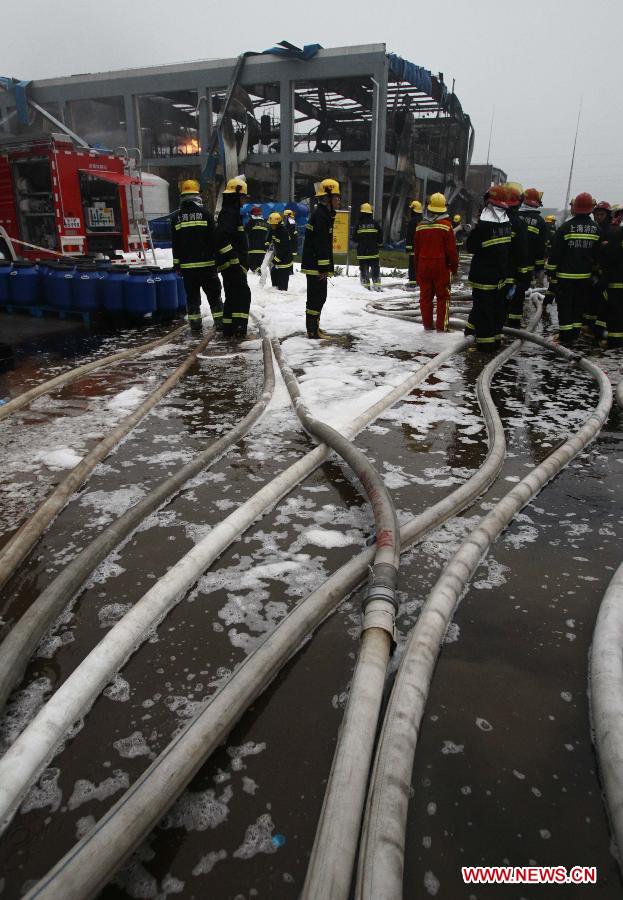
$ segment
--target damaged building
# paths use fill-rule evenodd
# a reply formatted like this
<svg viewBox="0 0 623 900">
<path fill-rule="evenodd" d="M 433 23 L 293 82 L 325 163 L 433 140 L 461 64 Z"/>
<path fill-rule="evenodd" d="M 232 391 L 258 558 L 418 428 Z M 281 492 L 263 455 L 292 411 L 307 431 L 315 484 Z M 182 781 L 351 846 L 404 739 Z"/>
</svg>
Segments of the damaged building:
<svg viewBox="0 0 623 900">
<path fill-rule="evenodd" d="M 67 130 L 96 149 L 139 148 L 143 169 L 168 181 L 170 208 L 177 206 L 179 182 L 185 178 L 199 178 L 206 193 L 215 199 L 224 180 L 239 172 L 246 175 L 252 197 L 268 201 L 304 200 L 311 195 L 313 183 L 329 175 L 341 181 L 345 207 L 369 200 L 382 215 L 386 241 L 399 239 L 408 199 L 423 199 L 435 190 L 445 191 L 453 212 L 470 209 L 467 181 L 474 139 L 473 126 L 455 94 L 438 75 L 386 51 L 384 44 L 325 49 L 313 44 L 301 50 L 285 43 L 269 51 L 228 59 L 56 78 L 26 83 L 4 78 L 0 92 L 0 141 Z"/>
</svg>

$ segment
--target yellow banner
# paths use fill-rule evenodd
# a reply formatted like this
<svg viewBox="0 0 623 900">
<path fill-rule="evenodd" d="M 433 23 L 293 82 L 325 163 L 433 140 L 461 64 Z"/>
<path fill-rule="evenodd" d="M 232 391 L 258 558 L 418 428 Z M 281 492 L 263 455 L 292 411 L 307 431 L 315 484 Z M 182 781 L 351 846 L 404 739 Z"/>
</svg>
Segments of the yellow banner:
<svg viewBox="0 0 623 900">
<path fill-rule="evenodd" d="M 349 249 L 350 219 L 350 212 L 347 210 L 337 210 L 333 224 L 333 254 L 339 254 L 348 255 Z"/>
</svg>

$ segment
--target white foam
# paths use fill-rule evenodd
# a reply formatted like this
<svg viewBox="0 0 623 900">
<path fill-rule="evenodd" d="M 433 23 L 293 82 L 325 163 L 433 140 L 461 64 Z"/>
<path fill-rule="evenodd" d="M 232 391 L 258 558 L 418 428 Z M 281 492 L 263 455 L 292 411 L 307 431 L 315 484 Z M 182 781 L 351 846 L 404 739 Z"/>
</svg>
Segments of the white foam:
<svg viewBox="0 0 623 900">
<path fill-rule="evenodd" d="M 198 792 L 185 792 L 161 821 L 161 828 L 182 828 L 188 831 L 203 831 L 216 828 L 228 818 L 229 812 L 229 803 L 233 796 L 233 790 L 228 784 L 218 798 L 213 788 Z"/>
<path fill-rule="evenodd" d="M 109 410 L 119 413 L 126 413 L 130 412 L 142 402 L 147 392 L 136 385 L 117 394 L 108 401 L 107 406 Z"/>
<path fill-rule="evenodd" d="M 219 851 L 212 851 L 202 857 L 198 864 L 193 868 L 192 873 L 195 876 L 209 874 L 218 862 L 228 857 L 227 850 L 221 850 Z"/>
<path fill-rule="evenodd" d="M 59 809 L 62 799 L 62 791 L 58 784 L 58 780 L 60 775 L 60 769 L 56 768 L 51 768 L 45 770 L 40 777 L 38 782 L 32 787 L 22 804 L 21 809 L 21 813 L 27 813 L 33 810 L 49 808 L 51 812 L 55 812 Z"/>
<path fill-rule="evenodd" d="M 152 760 L 156 755 L 150 750 L 142 731 L 136 731 L 127 737 L 119 739 L 113 742 L 114 749 L 124 758 L 134 758 L 140 756 L 149 756 Z"/>
<path fill-rule="evenodd" d="M 72 469 L 81 462 L 82 458 L 75 450 L 65 447 L 61 447 L 51 450 L 47 450 L 37 453 L 36 459 L 41 462 L 53 471 L 65 469 Z"/>
<path fill-rule="evenodd" d="M 273 842 L 273 836 L 274 824 L 271 818 L 270 814 L 266 813 L 259 816 L 255 823 L 247 827 L 243 843 L 234 851 L 233 856 L 240 859 L 249 859 L 260 853 L 271 854 L 275 853 L 278 848 L 277 844 Z"/>
<path fill-rule="evenodd" d="M 83 804 L 95 800 L 103 801 L 121 790 L 126 790 L 130 783 L 128 774 L 121 770 L 114 770 L 113 775 L 98 784 L 92 782 L 85 779 L 80 779 L 75 783 L 74 788 L 67 805 L 70 810 L 76 809 Z"/>
</svg>

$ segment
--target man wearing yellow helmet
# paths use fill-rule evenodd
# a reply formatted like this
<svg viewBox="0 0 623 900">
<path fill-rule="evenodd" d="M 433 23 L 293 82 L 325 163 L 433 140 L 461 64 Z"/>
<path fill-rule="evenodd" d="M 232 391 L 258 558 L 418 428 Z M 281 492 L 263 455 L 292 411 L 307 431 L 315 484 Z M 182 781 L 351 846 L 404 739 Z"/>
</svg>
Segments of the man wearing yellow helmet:
<svg viewBox="0 0 623 900">
<path fill-rule="evenodd" d="M 408 274 L 407 289 L 415 291 L 417 285 L 417 278 L 414 261 L 413 246 L 416 226 L 421 222 L 423 214 L 423 208 L 421 202 L 417 200 L 413 200 L 409 205 L 410 215 L 407 227 L 406 236 L 406 250 L 408 257 Z"/>
<path fill-rule="evenodd" d="M 271 270 L 271 279 L 272 285 L 282 291 L 287 291 L 289 278 L 293 268 L 290 236 L 280 213 L 274 212 L 268 216 L 268 222 L 270 229 L 270 237 L 274 250 L 273 264 Z"/>
<path fill-rule="evenodd" d="M 221 284 L 216 271 L 215 252 L 215 228 L 213 216 L 204 206 L 199 192 L 200 188 L 199 182 L 189 178 L 180 185 L 180 206 L 171 219 L 173 260 L 174 266 L 182 275 L 187 296 L 188 319 L 191 329 L 200 331 L 202 327 L 201 311 L 201 288 L 205 292 L 210 306 L 216 330 L 221 330 L 223 314 L 221 299 Z"/>
<path fill-rule="evenodd" d="M 250 268 L 252 272 L 259 272 L 267 249 L 269 245 L 270 231 L 269 227 L 262 215 L 262 210 L 260 206 L 254 205 L 251 209 L 245 228 L 245 232 L 247 236 L 249 251 L 249 258 Z"/>
<path fill-rule="evenodd" d="M 216 242 L 218 269 L 222 276 L 225 295 L 225 301 L 223 311 L 223 335 L 245 338 L 247 332 L 251 295 L 247 280 L 248 258 L 248 243 L 241 216 L 241 207 L 247 196 L 247 185 L 243 177 L 237 177 L 229 180 L 223 194 L 223 200 L 216 227 Z"/>
<path fill-rule="evenodd" d="M 360 219 L 355 234 L 357 246 L 357 257 L 359 265 L 361 283 L 368 289 L 381 290 L 380 263 L 380 247 L 382 243 L 382 231 L 380 226 L 373 218 L 373 207 L 367 202 L 360 206 Z"/>
<path fill-rule="evenodd" d="M 328 177 L 318 184 L 316 192 L 317 205 L 306 226 L 302 258 L 301 270 L 307 277 L 306 329 L 309 338 L 316 339 L 322 336 L 319 328 L 320 316 L 327 297 L 327 277 L 333 274 L 333 223 L 340 200 L 340 187 L 338 182 Z"/>
</svg>

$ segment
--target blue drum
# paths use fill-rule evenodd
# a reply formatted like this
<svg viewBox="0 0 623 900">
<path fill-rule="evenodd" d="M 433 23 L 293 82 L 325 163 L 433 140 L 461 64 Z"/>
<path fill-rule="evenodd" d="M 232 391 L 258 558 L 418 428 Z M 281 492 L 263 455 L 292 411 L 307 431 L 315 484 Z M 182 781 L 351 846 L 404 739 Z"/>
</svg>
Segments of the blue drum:
<svg viewBox="0 0 623 900">
<path fill-rule="evenodd" d="M 129 267 L 126 265 L 109 264 L 103 271 L 104 279 L 102 283 L 103 305 L 104 309 L 110 313 L 117 314 L 123 312 L 124 308 L 124 304 L 125 286 L 129 279 Z"/>
<path fill-rule="evenodd" d="M 61 310 L 68 310 L 72 308 L 73 302 L 73 283 L 75 272 L 75 266 L 71 262 L 62 262 L 54 263 L 48 266 L 49 273 L 45 282 L 45 304 L 50 307 Z"/>
<path fill-rule="evenodd" d="M 172 268 L 159 269 L 159 275 L 156 279 L 157 309 L 159 313 L 175 313 L 178 307 L 178 279 Z"/>
<path fill-rule="evenodd" d="M 5 305 L 9 304 L 9 279 L 12 268 L 12 262 L 9 260 L 0 260 L 0 305 Z"/>
<path fill-rule="evenodd" d="M 38 305 L 39 299 L 38 293 L 39 279 L 37 267 L 35 263 L 28 261 L 14 261 L 9 277 L 9 302 L 16 306 L 21 306 L 25 307 Z"/>
<path fill-rule="evenodd" d="M 187 307 L 187 296 L 185 288 L 184 281 L 182 276 L 176 273 L 177 285 L 178 309 L 182 314 L 186 311 Z"/>
<path fill-rule="evenodd" d="M 91 264 L 83 264 L 77 266 L 73 280 L 73 308 L 81 312 L 91 312 L 100 309 L 100 286 L 99 284 L 101 276 L 95 265 Z"/>
<path fill-rule="evenodd" d="M 143 316 L 155 312 L 157 308 L 156 295 L 156 284 L 152 274 L 147 267 L 130 268 L 128 280 L 124 286 L 124 311 L 133 316 Z"/>
</svg>

